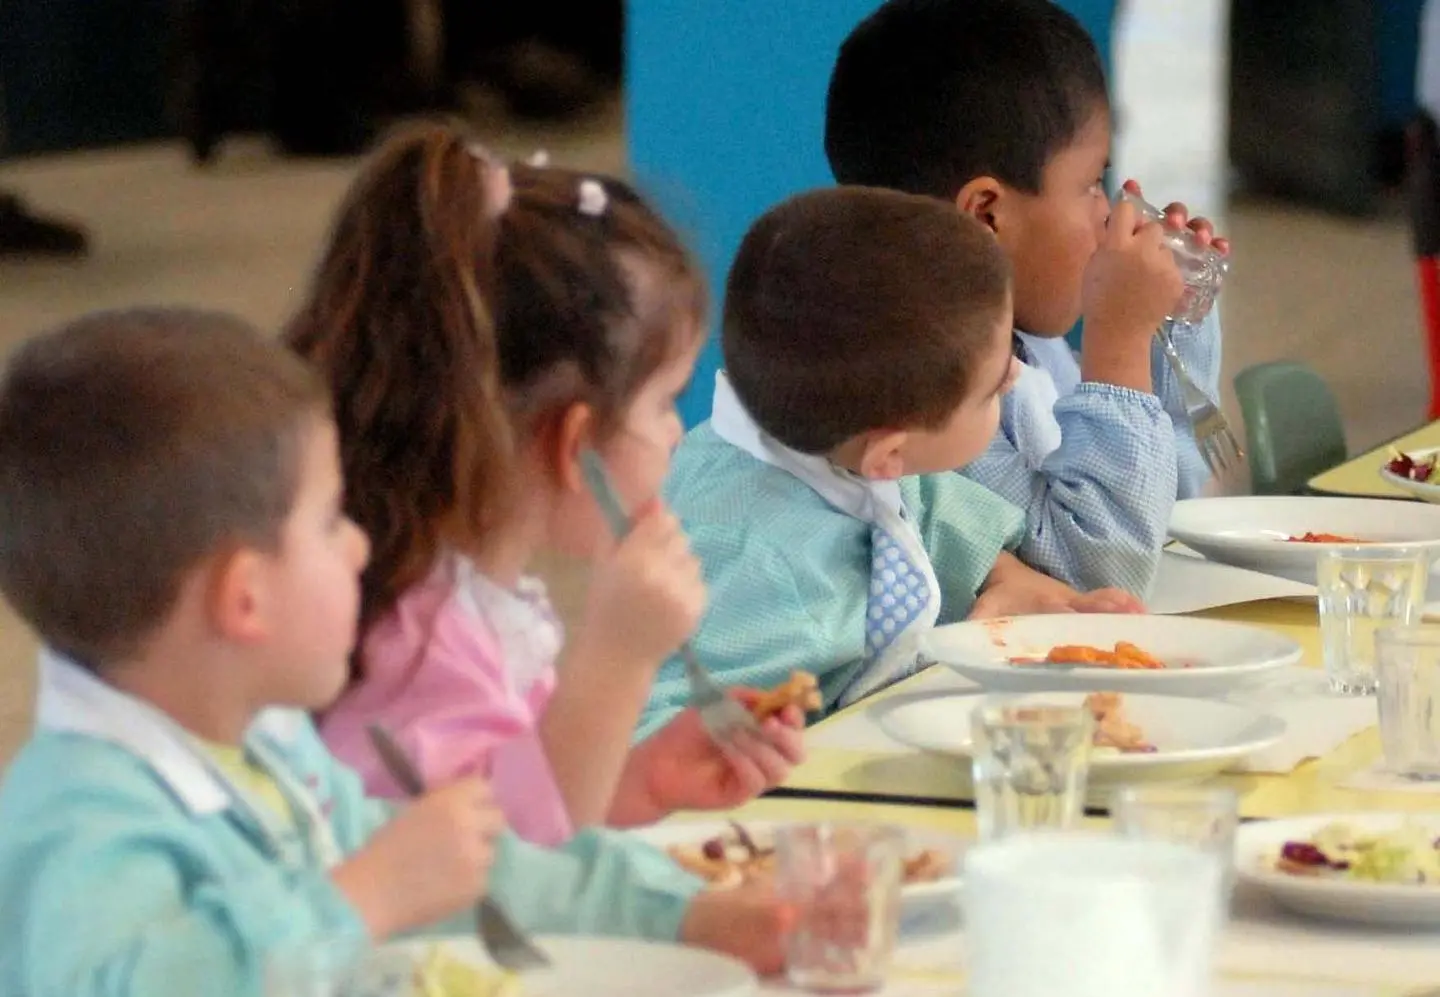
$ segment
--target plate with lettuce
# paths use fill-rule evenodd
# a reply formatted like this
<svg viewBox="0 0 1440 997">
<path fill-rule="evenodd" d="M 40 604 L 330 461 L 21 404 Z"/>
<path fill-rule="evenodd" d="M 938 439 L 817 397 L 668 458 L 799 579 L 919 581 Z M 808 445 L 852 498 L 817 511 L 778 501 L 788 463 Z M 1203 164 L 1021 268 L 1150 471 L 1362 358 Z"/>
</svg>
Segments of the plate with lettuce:
<svg viewBox="0 0 1440 997">
<path fill-rule="evenodd" d="M 1301 914 L 1333 920 L 1440 930 L 1440 814 L 1366 813 L 1323 815 L 1248 823 L 1237 831 L 1236 854 L 1238 877 L 1269 894 L 1279 904 Z"/>
</svg>

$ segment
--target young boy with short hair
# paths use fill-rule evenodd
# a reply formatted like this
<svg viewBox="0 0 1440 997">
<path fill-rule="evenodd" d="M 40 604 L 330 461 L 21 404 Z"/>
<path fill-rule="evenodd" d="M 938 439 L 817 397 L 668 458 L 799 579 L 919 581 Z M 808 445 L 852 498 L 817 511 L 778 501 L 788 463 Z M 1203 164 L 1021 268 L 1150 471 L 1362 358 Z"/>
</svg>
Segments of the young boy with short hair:
<svg viewBox="0 0 1440 997">
<path fill-rule="evenodd" d="M 1024 533 L 1019 509 L 952 471 L 988 446 L 1017 367 L 1010 349 L 1011 310 L 1010 267 L 986 228 L 937 200 L 882 190 L 841 188 L 803 194 L 769 211 L 747 233 L 728 278 L 722 336 L 725 370 L 717 382 L 712 419 L 688 434 L 674 458 L 665 493 L 705 567 L 712 605 L 692 643 L 701 662 L 725 684 L 771 687 L 799 669 L 817 676 L 825 711 L 853 701 L 916 670 L 916 638 L 934 624 L 981 616 L 1053 610 L 1125 611 L 1139 609 L 1132 597 L 1111 591 L 1084 595 L 1025 566 L 1009 553 Z M 643 726 L 658 725 L 685 702 L 687 686 L 678 661 L 662 668 Z M 1119 233 L 1107 237 L 1120 255 L 1134 256 L 1137 237 Z"/>
<path fill-rule="evenodd" d="M 744 955 L 765 969 L 779 964 L 774 905 L 708 893 L 657 850 L 587 831 L 555 853 L 508 836 L 482 778 L 459 779 L 399 810 L 363 795 L 358 778 L 327 754 L 306 714 L 329 705 L 346 680 L 368 540 L 343 513 L 337 442 L 326 392 L 300 360 L 231 318 L 177 309 L 91 315 L 19 349 L 0 384 L 0 589 L 43 639 L 36 732 L 5 774 L 0 809 L 0 994 L 143 997 L 155 994 L 260 994 L 266 961 L 281 951 L 350 943 L 361 946 L 413 931 L 472 932 L 472 904 L 488 889 L 526 929 L 684 938 Z"/>
<path fill-rule="evenodd" d="M 1130 209 L 1111 211 L 1104 184 L 1110 145 L 1111 117 L 1104 75 L 1094 44 L 1077 21 L 1050 0 L 889 0 L 854 30 L 841 47 L 828 93 L 825 147 L 838 182 L 886 187 L 942 199 L 991 228 L 1014 269 L 1015 354 L 1022 366 L 992 445 L 962 472 L 1023 508 L 1027 518 L 1021 560 L 1078 587 L 1117 586 L 1143 596 L 1153 580 L 1175 499 L 1196 495 L 1210 478 L 1191 432 L 1179 383 L 1153 337 L 1182 293 L 1179 272 L 1159 239 L 1159 225 L 1139 225 Z M 1220 367 L 1219 325 L 1213 314 L 1198 328 L 1173 328 L 1174 341 L 1192 375 L 1216 397 Z M 1108 221 L 1137 227 L 1154 250 L 1145 270 L 1116 273 L 1098 253 Z M 1191 226 L 1205 242 L 1214 236 L 1207 221 L 1187 219 L 1183 204 L 1167 207 L 1167 224 Z M 1084 315 L 1084 339 L 1079 363 L 1062 337 Z"/>
</svg>

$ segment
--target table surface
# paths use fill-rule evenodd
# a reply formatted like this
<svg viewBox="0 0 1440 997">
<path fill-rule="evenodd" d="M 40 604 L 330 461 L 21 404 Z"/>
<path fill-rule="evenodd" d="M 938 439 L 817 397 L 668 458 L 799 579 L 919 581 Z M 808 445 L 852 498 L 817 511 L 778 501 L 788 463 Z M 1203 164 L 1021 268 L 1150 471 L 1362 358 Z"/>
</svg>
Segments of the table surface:
<svg viewBox="0 0 1440 997">
<path fill-rule="evenodd" d="M 1440 796 L 1427 792 L 1369 791 L 1340 786 L 1349 775 L 1372 765 L 1380 756 L 1379 733 L 1372 727 L 1354 736 L 1326 756 L 1303 763 L 1288 774 L 1230 774 L 1219 776 L 1215 783 L 1233 787 L 1239 795 L 1242 817 L 1257 818 L 1358 810 L 1420 812 L 1440 810 Z M 873 803 L 923 803 L 945 808 L 970 807 L 969 786 L 954 760 L 920 753 L 897 754 L 815 747 L 786 784 L 785 792 L 802 796 L 861 800 Z M 1278 630 L 1301 644 L 1304 664 L 1319 668 L 1321 657 L 1317 610 L 1313 602 L 1277 600 L 1206 611 L 1195 616 L 1248 623 Z M 813 726 L 814 732 L 868 707 L 880 697 L 902 693 L 913 678 Z M 944 818 L 958 827 L 974 828 L 968 817 Z"/>
<path fill-rule="evenodd" d="M 1422 427 L 1365 453 L 1310 479 L 1308 486 L 1311 491 L 1325 495 L 1415 500 L 1383 480 L 1379 473 L 1391 447 L 1403 451 L 1440 447 L 1440 420 Z"/>
<path fill-rule="evenodd" d="M 1436 935 L 1309 920 L 1282 911 L 1260 892 L 1242 882 L 1218 948 L 1212 997 L 1440 997 L 1432 988 L 1440 978 L 1440 950 Z M 945 904 L 950 914 L 932 907 L 918 923 L 906 917 L 892 969 L 884 986 L 872 997 L 964 997 L 966 948 L 962 917 L 953 899 Z M 973 812 L 952 807 L 899 806 L 848 801 L 773 798 L 757 800 L 728 815 L 741 822 L 842 821 L 874 822 L 945 832 L 972 840 L 975 832 Z M 778 978 L 763 983 L 763 994 L 796 993 Z M 669 822 L 715 821 L 715 814 L 679 814 Z M 1088 817 L 1087 830 L 1104 832 L 1109 822 Z"/>
</svg>

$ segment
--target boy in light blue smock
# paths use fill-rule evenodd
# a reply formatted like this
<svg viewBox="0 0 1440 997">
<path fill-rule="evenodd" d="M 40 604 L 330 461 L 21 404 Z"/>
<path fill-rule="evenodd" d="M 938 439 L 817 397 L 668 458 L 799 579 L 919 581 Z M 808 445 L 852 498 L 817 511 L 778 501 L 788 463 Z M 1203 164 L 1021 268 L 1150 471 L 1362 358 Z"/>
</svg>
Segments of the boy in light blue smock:
<svg viewBox="0 0 1440 997">
<path fill-rule="evenodd" d="M 1010 352 L 1010 270 L 990 233 L 942 202 L 888 191 L 844 188 L 806 194 L 776 207 L 756 223 L 743 241 L 727 285 L 722 345 L 727 369 L 718 380 L 712 419 L 687 435 L 674 458 L 665 491 L 705 568 L 711 607 L 692 643 L 701 661 L 723 684 L 768 686 L 801 669 L 817 676 L 826 711 L 853 701 L 915 670 L 918 635 L 935 625 L 968 617 L 1059 609 L 1131 610 L 1139 605 L 1123 592 L 1084 595 L 1021 564 L 1010 551 L 1024 536 L 1021 510 L 950 470 L 986 447 L 1018 367 Z M 687 687 L 678 661 L 661 669 L 643 726 L 656 726 L 685 702 Z"/>
<path fill-rule="evenodd" d="M 769 901 L 707 893 L 656 849 L 588 831 L 553 853 L 506 835 L 483 778 L 462 778 L 399 810 L 364 796 L 357 777 L 332 759 L 313 731 L 307 712 L 328 706 L 345 681 L 368 542 L 343 514 L 336 437 L 323 388 L 299 360 L 231 319 L 175 310 L 95 315 L 25 346 L 12 361 L 0 393 L 0 588 L 53 650 L 42 654 L 36 733 L 11 765 L 0 796 L 0 993 L 30 997 L 146 997 L 167 994 L 261 997 L 263 972 L 274 958 L 316 947 L 364 946 L 404 932 L 473 933 L 467 912 L 487 889 L 524 928 L 686 939 L 745 955 L 764 970 L 778 965 L 778 913 Z"/>
<path fill-rule="evenodd" d="M 1129 205 L 1111 211 L 1104 183 L 1112 132 L 1103 68 L 1084 27 L 1052 0 L 889 0 L 856 28 L 842 46 L 829 86 L 825 145 L 833 173 L 841 183 L 870 184 L 938 198 L 990 227 L 1014 269 L 1014 353 L 1022 365 L 992 444 L 962 472 L 1022 508 L 1027 518 L 1020 559 L 1078 587 L 1117 586 L 1142 596 L 1153 582 L 1174 501 L 1197 494 L 1209 479 L 1187 419 L 1181 389 L 1153 336 L 1181 296 L 1182 284 L 1158 224 L 1140 225 Z M 1213 313 L 1202 325 L 1169 330 L 1189 371 L 1214 399 L 1218 394 L 1220 331 Z M 1203 243 L 1214 237 L 1208 221 L 1188 219 L 1183 205 L 1171 204 L 1165 224 L 1192 227 Z M 1061 337 L 1084 315 L 1084 339 L 1079 361 Z M 1109 234 L 1121 228 L 1137 237 L 1128 259 L 1116 253 Z"/>
</svg>

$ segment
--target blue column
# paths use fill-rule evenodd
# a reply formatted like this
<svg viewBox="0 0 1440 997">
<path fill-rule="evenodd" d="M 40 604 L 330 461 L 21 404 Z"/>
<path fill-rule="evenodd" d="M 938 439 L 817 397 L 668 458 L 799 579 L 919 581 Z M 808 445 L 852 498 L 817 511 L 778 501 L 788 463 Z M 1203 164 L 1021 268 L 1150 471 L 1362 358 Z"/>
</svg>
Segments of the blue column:
<svg viewBox="0 0 1440 997">
<path fill-rule="evenodd" d="M 627 47 L 626 116 L 631 163 L 638 183 L 681 228 L 703 262 L 718 307 L 729 262 L 749 225 L 764 211 L 791 194 L 833 182 L 823 154 L 824 99 L 839 43 L 881 0 L 729 0 L 699 5 L 692 0 L 628 0 L 626 15 Z M 708 417 L 715 370 L 719 367 L 718 339 L 712 335 L 697 365 L 693 384 L 681 401 L 681 413 L 690 426 Z M 1103 43 L 1106 59 L 1115 0 L 1063 0 Z"/>
</svg>

